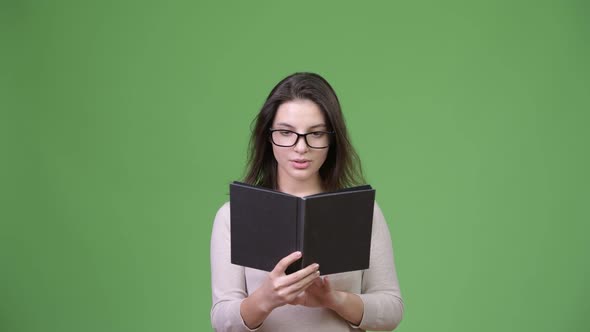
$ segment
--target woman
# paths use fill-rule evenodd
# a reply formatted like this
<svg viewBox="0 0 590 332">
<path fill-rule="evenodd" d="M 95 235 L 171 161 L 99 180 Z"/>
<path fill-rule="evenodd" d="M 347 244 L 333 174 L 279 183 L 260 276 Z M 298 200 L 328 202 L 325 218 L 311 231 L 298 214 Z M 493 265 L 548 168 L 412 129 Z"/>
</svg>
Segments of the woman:
<svg viewBox="0 0 590 332">
<path fill-rule="evenodd" d="M 219 209 L 214 222 L 211 241 L 211 268 L 213 304 L 211 311 L 212 326 L 219 331 L 322 331 L 393 330 L 401 320 L 403 308 L 394 262 L 389 230 L 379 207 L 375 203 L 371 243 L 370 269 L 319 277 L 321 267 L 314 263 L 297 272 L 285 275 L 286 268 L 302 256 L 299 252 L 292 253 L 278 262 L 273 271 L 267 272 L 230 264 L 230 212 L 228 202 Z M 335 190 L 363 183 L 360 162 L 350 143 L 338 99 L 330 84 L 319 75 L 311 73 L 296 73 L 285 78 L 272 90 L 256 119 L 252 134 L 245 182 L 270 188 L 300 197 Z"/>
</svg>

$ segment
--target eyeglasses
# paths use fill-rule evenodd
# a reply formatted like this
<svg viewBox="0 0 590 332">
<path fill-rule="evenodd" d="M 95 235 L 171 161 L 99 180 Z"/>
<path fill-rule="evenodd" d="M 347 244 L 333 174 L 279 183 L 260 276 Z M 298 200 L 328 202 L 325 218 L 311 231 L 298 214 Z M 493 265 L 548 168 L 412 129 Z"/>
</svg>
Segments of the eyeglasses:
<svg viewBox="0 0 590 332">
<path fill-rule="evenodd" d="M 311 132 L 304 134 L 300 134 L 290 130 L 282 129 L 270 129 L 270 135 L 272 143 L 278 146 L 283 147 L 291 147 L 296 145 L 300 137 L 303 137 L 308 147 L 316 149 L 320 149 L 327 148 L 330 144 L 330 138 L 335 132 L 317 131 Z"/>
</svg>

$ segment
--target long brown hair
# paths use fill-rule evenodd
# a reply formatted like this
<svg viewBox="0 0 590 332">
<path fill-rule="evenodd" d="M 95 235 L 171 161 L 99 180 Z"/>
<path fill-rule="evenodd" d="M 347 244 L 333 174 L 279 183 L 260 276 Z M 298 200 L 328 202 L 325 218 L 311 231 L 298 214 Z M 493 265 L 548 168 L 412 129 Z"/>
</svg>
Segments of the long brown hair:
<svg viewBox="0 0 590 332">
<path fill-rule="evenodd" d="M 271 91 L 260 111 L 252 123 L 252 133 L 250 139 L 246 173 L 244 182 L 277 190 L 277 163 L 273 154 L 271 142 L 269 138 L 269 130 L 279 106 L 286 102 L 299 99 L 312 101 L 319 106 L 327 121 L 328 130 L 333 131 L 334 135 L 329 148 L 327 157 L 319 171 L 323 187 L 327 192 L 365 183 L 364 182 L 360 160 L 351 143 L 348 135 L 340 104 L 335 92 L 328 82 L 318 74 L 303 72 L 292 74 L 279 82 Z"/>
</svg>

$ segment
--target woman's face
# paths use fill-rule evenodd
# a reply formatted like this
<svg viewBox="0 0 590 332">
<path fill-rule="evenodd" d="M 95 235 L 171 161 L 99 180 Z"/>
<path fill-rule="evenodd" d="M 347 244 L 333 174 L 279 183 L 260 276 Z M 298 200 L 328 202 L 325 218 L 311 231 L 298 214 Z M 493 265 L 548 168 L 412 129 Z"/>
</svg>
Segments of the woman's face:
<svg viewBox="0 0 590 332">
<path fill-rule="evenodd" d="M 319 185 L 320 181 L 319 170 L 326 159 L 329 147 L 321 149 L 310 148 L 306 143 L 304 137 L 299 137 L 296 145 L 289 147 L 283 147 L 272 144 L 274 156 L 278 165 L 278 176 L 279 184 L 296 185 L 306 184 L 313 185 Z M 294 100 L 281 104 L 278 108 L 272 124 L 272 129 L 286 129 L 301 134 L 319 131 L 328 131 L 327 123 L 321 110 L 318 105 L 309 100 Z M 310 134 L 307 139 L 312 139 Z"/>
</svg>

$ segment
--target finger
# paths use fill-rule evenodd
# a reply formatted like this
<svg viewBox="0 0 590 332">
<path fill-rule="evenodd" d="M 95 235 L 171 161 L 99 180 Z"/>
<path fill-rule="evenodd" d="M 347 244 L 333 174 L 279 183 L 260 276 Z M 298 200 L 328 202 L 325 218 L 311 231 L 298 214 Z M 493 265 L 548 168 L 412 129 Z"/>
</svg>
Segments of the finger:
<svg viewBox="0 0 590 332">
<path fill-rule="evenodd" d="M 332 287 L 331 288 L 331 283 L 328 278 L 327 276 L 323 278 L 323 286 L 329 291 L 330 291 Z"/>
<path fill-rule="evenodd" d="M 309 275 L 296 283 L 295 283 L 283 288 L 283 293 L 282 297 L 284 297 L 286 303 L 290 303 L 293 301 L 297 301 L 295 297 L 301 296 L 306 289 L 310 286 L 319 275 L 319 270 Z"/>
<path fill-rule="evenodd" d="M 305 291 L 304 291 L 300 293 L 288 304 L 295 305 L 301 305 L 305 303 L 304 299 L 305 295 Z"/>
<path fill-rule="evenodd" d="M 313 284 L 315 285 L 313 286 L 319 287 L 323 287 L 324 285 L 322 278 L 321 277 L 316 279 L 315 279 Z"/>
<path fill-rule="evenodd" d="M 305 278 L 309 278 L 314 279 L 319 275 L 319 264 L 312 264 L 304 269 L 300 270 L 289 275 L 280 277 L 277 281 L 277 286 L 280 288 L 288 288 L 295 291 L 300 288 L 300 286 L 306 283 Z"/>
<path fill-rule="evenodd" d="M 289 275 L 284 278 L 284 285 L 288 285 L 297 282 L 302 279 L 319 270 L 319 266 L 320 265 L 315 263 L 310 265 L 305 268 L 293 273 Z"/>
<path fill-rule="evenodd" d="M 289 266 L 290 265 L 296 261 L 301 258 L 301 252 L 297 251 L 283 258 L 277 263 L 275 267 L 271 273 L 278 274 L 283 274 Z"/>
<path fill-rule="evenodd" d="M 298 293 L 304 290 L 314 283 L 315 280 L 320 276 L 320 272 L 319 271 L 315 271 L 301 280 L 296 283 L 292 285 L 292 292 Z"/>
</svg>

